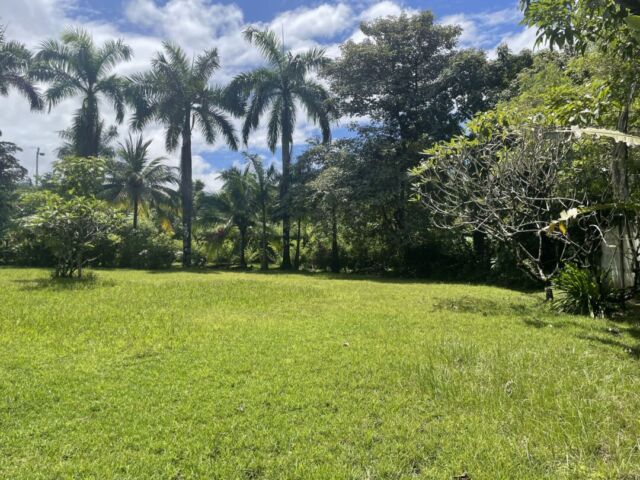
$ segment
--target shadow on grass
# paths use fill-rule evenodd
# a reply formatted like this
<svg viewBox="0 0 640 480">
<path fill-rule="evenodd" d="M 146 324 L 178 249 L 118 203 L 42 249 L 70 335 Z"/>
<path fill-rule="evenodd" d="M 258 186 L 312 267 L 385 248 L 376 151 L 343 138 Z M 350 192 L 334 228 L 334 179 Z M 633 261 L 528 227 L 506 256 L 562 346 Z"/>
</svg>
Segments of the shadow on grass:
<svg viewBox="0 0 640 480">
<path fill-rule="evenodd" d="M 348 272 L 334 273 L 324 271 L 296 270 L 283 270 L 277 267 L 265 270 L 255 267 L 250 267 L 243 269 L 238 267 L 220 266 L 208 266 L 201 268 L 193 268 L 185 269 L 178 267 L 170 269 L 150 272 L 156 274 L 181 272 L 196 273 L 208 273 L 227 272 L 266 276 L 293 276 L 308 277 L 323 280 L 337 280 L 371 282 L 390 284 L 413 285 L 449 285 L 499 288 L 520 293 L 543 293 L 543 288 L 516 287 L 481 281 L 467 281 L 452 279 L 404 276 L 393 273 L 352 273 Z"/>
<path fill-rule="evenodd" d="M 538 329 L 548 328 L 559 329 L 565 329 L 571 327 L 578 329 L 575 337 L 584 341 L 609 347 L 613 350 L 621 350 L 635 360 L 640 360 L 640 318 L 637 314 L 637 310 L 633 309 L 626 312 L 624 316 L 606 322 L 600 319 L 592 319 L 588 317 L 578 317 L 574 320 L 563 320 L 556 322 L 543 321 L 537 318 L 526 318 L 522 320 L 525 325 Z M 625 338 L 629 343 L 624 343 Z"/>
<path fill-rule="evenodd" d="M 111 287 L 117 284 L 111 280 L 106 280 L 100 279 L 94 275 L 90 275 L 82 278 L 47 278 L 24 280 L 14 280 L 13 283 L 20 284 L 22 290 L 28 291 L 41 290 L 61 291 L 74 290 L 85 290 L 97 288 Z"/>
<path fill-rule="evenodd" d="M 640 345 L 630 346 L 620 341 L 613 338 L 605 338 L 593 335 L 577 335 L 577 338 L 591 342 L 595 342 L 604 345 L 616 348 L 617 349 L 621 349 L 627 354 L 636 360 L 640 360 Z"/>
</svg>

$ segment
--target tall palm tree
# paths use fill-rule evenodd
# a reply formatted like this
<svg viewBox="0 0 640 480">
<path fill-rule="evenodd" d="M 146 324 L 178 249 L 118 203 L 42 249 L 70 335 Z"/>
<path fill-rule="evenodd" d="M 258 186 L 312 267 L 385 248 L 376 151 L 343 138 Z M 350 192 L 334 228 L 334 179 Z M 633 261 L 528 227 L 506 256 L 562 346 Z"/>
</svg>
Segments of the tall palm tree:
<svg viewBox="0 0 640 480">
<path fill-rule="evenodd" d="M 41 44 L 41 49 L 35 56 L 36 63 L 35 72 L 37 78 L 50 84 L 45 94 L 50 109 L 65 99 L 82 95 L 82 106 L 76 111 L 71 128 L 71 144 L 76 155 L 86 157 L 99 155 L 101 134 L 103 136 L 103 125 L 99 112 L 99 98 L 102 97 L 112 104 L 116 112 L 116 122 L 121 123 L 124 118 L 126 80 L 112 73 L 118 63 L 129 60 L 132 55 L 131 48 L 119 40 L 105 42 L 101 47 L 97 47 L 89 33 L 81 29 L 67 29 L 61 36 L 61 41 L 47 40 Z"/>
<path fill-rule="evenodd" d="M 282 175 L 280 185 L 280 199 L 282 207 L 283 235 L 283 255 L 281 268 L 291 269 L 290 248 L 290 216 L 288 212 L 291 153 L 296 117 L 296 100 L 301 105 L 310 119 L 320 126 L 324 142 L 330 140 L 330 116 L 331 112 L 328 92 L 320 83 L 308 78 L 308 74 L 318 69 L 327 62 L 323 49 L 311 49 L 304 53 L 294 54 L 285 50 L 284 45 L 271 30 L 260 31 L 252 27 L 244 32 L 245 40 L 258 47 L 268 64 L 253 71 L 238 75 L 229 86 L 227 92 L 229 99 L 245 107 L 245 116 L 242 132 L 244 144 L 247 144 L 250 133 L 258 127 L 262 116 L 268 114 L 268 146 L 273 153 L 280 139 L 282 152 Z"/>
<path fill-rule="evenodd" d="M 103 120 L 100 120 L 97 127 L 98 139 L 97 156 L 110 159 L 116 155 L 116 151 L 113 144 L 118 137 L 118 132 L 117 127 L 113 125 L 105 129 Z M 77 149 L 76 136 L 73 128 L 68 128 L 59 132 L 59 136 L 63 139 L 63 143 L 56 151 L 58 158 L 63 158 L 76 155 Z"/>
<path fill-rule="evenodd" d="M 41 110 L 43 107 L 43 102 L 37 88 L 34 86 L 32 74 L 30 67 L 32 60 L 32 54 L 23 44 L 15 41 L 7 41 L 5 37 L 5 27 L 0 25 L 0 96 L 7 96 L 10 87 L 15 89 L 23 95 L 29 102 L 32 110 Z"/>
<path fill-rule="evenodd" d="M 224 183 L 220 191 L 202 199 L 203 207 L 206 211 L 203 220 L 208 224 L 218 223 L 225 223 L 225 232 L 234 227 L 238 229 L 240 237 L 240 267 L 245 269 L 247 265 L 245 255 L 247 243 L 248 230 L 253 225 L 256 214 L 256 193 L 257 189 L 256 180 L 248 165 L 243 171 L 235 167 L 223 171 L 220 176 Z"/>
<path fill-rule="evenodd" d="M 231 150 L 237 150 L 236 132 L 225 112 L 227 109 L 220 90 L 209 85 L 210 78 L 220 66 L 216 49 L 207 50 L 193 60 L 189 60 L 181 48 L 169 42 L 163 42 L 164 52 L 158 52 L 152 61 L 152 69 L 148 72 L 132 76 L 131 101 L 136 109 L 132 119 L 132 128 L 141 129 L 154 119 L 165 127 L 165 145 L 168 151 L 174 151 L 181 141 L 181 184 L 183 235 L 183 266 L 189 266 L 191 262 L 191 238 L 193 199 L 192 164 L 192 152 L 191 141 L 194 128 L 199 128 L 206 142 L 213 144 L 220 133 Z"/>
<path fill-rule="evenodd" d="M 265 168 L 261 159 L 258 155 L 252 154 L 245 154 L 255 174 L 255 201 L 261 226 L 261 270 L 268 270 L 267 233 L 267 224 L 273 201 L 275 187 L 276 175 L 275 169 L 273 165 L 268 169 Z"/>
<path fill-rule="evenodd" d="M 133 212 L 133 227 L 137 229 L 139 208 L 146 204 L 157 208 L 170 202 L 176 192 L 170 186 L 179 184 L 176 168 L 163 164 L 165 157 L 160 157 L 150 160 L 148 150 L 152 140 L 145 141 L 141 135 L 134 140 L 130 134 L 124 144 L 120 143 L 117 152 L 117 159 L 110 162 L 105 185 L 104 196 L 112 201 L 126 202 L 131 205 Z"/>
</svg>

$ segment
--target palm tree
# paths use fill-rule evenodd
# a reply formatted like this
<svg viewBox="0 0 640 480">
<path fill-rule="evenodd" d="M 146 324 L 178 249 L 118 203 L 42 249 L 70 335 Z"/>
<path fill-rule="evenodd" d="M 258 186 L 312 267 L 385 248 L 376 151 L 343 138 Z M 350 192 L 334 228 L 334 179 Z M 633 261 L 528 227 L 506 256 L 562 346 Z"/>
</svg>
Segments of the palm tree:
<svg viewBox="0 0 640 480">
<path fill-rule="evenodd" d="M 250 165 L 253 169 L 255 173 L 256 188 L 255 195 L 255 200 L 259 215 L 259 219 L 261 224 L 261 270 L 268 270 L 268 254 L 267 249 L 268 245 L 267 236 L 267 223 L 272 203 L 275 186 L 276 172 L 273 165 L 268 169 L 265 168 L 260 157 L 254 154 L 245 154 L 245 157 L 250 161 Z"/>
<path fill-rule="evenodd" d="M 29 102 L 32 110 L 41 110 L 43 107 L 43 102 L 37 88 L 33 85 L 30 67 L 32 60 L 32 54 L 22 43 L 5 40 L 5 27 L 0 25 L 0 95 L 7 96 L 10 87 L 19 91 Z"/>
<path fill-rule="evenodd" d="M 256 179 L 248 166 L 243 171 L 234 167 L 224 171 L 219 176 L 224 182 L 221 190 L 213 195 L 205 196 L 202 200 L 202 207 L 206 212 L 203 216 L 203 222 L 210 224 L 221 223 L 225 224 L 224 230 L 227 231 L 236 226 L 240 236 L 240 267 L 245 269 L 247 265 L 245 255 L 248 231 L 253 224 L 256 214 L 256 196 L 257 188 Z"/>
<path fill-rule="evenodd" d="M 181 140 L 181 184 L 183 235 L 183 266 L 189 266 L 191 262 L 191 239 L 193 196 L 191 139 L 194 128 L 199 128 L 206 142 L 213 144 L 220 133 L 231 150 L 237 150 L 237 142 L 234 128 L 225 113 L 227 109 L 222 97 L 221 90 L 209 86 L 210 77 L 220 67 L 217 49 L 206 50 L 191 62 L 180 47 L 168 42 L 163 42 L 164 52 L 158 52 L 152 61 L 152 71 L 132 76 L 131 100 L 135 108 L 131 126 L 139 130 L 154 119 L 165 126 L 165 145 L 168 151 L 174 151 Z"/>
<path fill-rule="evenodd" d="M 129 60 L 132 55 L 131 49 L 122 40 L 108 41 L 98 48 L 89 34 L 81 29 L 67 29 L 61 36 L 61 41 L 47 40 L 41 44 L 41 49 L 35 56 L 36 63 L 35 72 L 38 79 L 50 83 L 45 95 L 50 109 L 65 99 L 78 95 L 82 95 L 82 104 L 74 116 L 70 135 L 61 134 L 66 140 L 70 136 L 74 154 L 83 157 L 98 156 L 100 152 L 100 140 L 103 133 L 103 125 L 99 113 L 99 98 L 102 97 L 110 102 L 115 109 L 117 122 L 121 123 L 124 118 L 124 97 L 126 81 L 111 72 L 118 63 Z"/>
<path fill-rule="evenodd" d="M 280 185 L 280 200 L 282 207 L 283 235 L 283 255 L 281 268 L 290 270 L 291 266 L 289 239 L 290 235 L 290 215 L 288 210 L 291 154 L 296 117 L 296 100 L 302 105 L 307 115 L 314 123 L 319 124 L 324 142 L 330 140 L 330 115 L 329 94 L 321 84 L 308 78 L 307 74 L 316 70 L 327 62 L 323 49 L 312 49 L 304 53 L 294 54 L 286 51 L 283 44 L 271 30 L 260 31 L 252 27 L 244 32 L 245 39 L 259 48 L 269 65 L 238 75 L 229 86 L 227 92 L 229 99 L 245 107 L 245 114 L 242 132 L 244 144 L 247 144 L 250 133 L 258 127 L 262 116 L 268 112 L 268 146 L 273 153 L 280 139 L 282 152 L 282 175 Z"/>
<path fill-rule="evenodd" d="M 112 201 L 126 202 L 131 205 L 133 212 L 133 229 L 137 228 L 139 208 L 147 204 L 157 208 L 170 202 L 176 193 L 170 186 L 178 184 L 177 169 L 163 164 L 164 157 L 159 157 L 152 160 L 149 159 L 148 150 L 152 140 L 145 141 L 141 135 L 134 141 L 130 134 L 124 144 L 120 143 L 117 152 L 118 159 L 110 162 L 105 185 L 104 196 Z"/>
<path fill-rule="evenodd" d="M 98 138 L 97 157 L 112 159 L 116 154 L 113 144 L 118 137 L 118 131 L 116 126 L 111 126 L 105 129 L 103 120 L 100 120 L 97 127 Z M 76 155 L 77 149 L 77 145 L 75 139 L 74 128 L 68 128 L 59 132 L 59 136 L 64 140 L 63 144 L 56 151 L 58 158 L 63 158 Z"/>
</svg>

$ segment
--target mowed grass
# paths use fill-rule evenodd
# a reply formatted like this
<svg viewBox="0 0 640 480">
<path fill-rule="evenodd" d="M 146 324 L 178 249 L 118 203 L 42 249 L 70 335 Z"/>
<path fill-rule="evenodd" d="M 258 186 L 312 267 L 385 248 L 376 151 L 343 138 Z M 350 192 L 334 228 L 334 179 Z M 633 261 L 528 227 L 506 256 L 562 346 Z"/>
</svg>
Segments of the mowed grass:
<svg viewBox="0 0 640 480">
<path fill-rule="evenodd" d="M 444 479 L 467 473 L 471 479 L 640 479 L 640 365 L 637 358 L 639 329 L 630 324 L 555 315 L 542 306 L 540 297 L 491 287 L 285 274 L 99 271 L 95 283 L 51 283 L 45 270 L 0 269 L 0 479 Z"/>
</svg>

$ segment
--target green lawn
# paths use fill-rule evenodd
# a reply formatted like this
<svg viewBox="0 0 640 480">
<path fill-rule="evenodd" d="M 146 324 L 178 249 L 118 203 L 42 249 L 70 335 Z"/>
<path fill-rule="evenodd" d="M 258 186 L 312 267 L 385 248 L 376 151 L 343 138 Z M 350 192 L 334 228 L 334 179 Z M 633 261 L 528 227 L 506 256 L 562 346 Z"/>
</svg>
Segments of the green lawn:
<svg viewBox="0 0 640 480">
<path fill-rule="evenodd" d="M 640 479 L 640 364 L 636 356 L 640 327 L 554 314 L 542 307 L 539 297 L 491 287 L 283 274 L 99 271 L 95 283 L 51 284 L 45 270 L 0 269 L 0 479 L 370 479 L 449 478 L 467 471 L 471 479 Z"/>
</svg>

